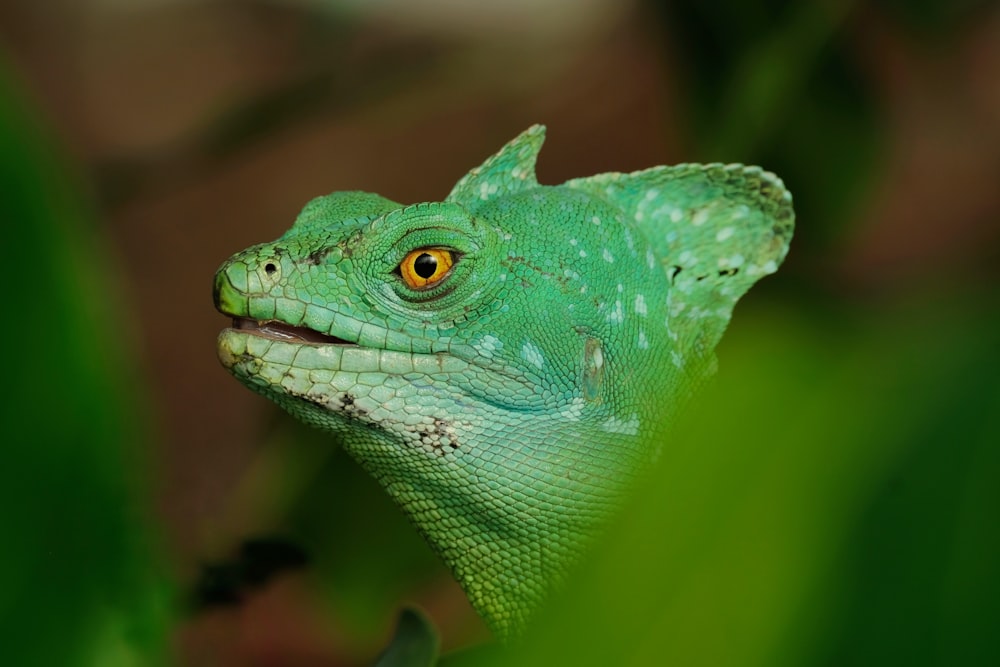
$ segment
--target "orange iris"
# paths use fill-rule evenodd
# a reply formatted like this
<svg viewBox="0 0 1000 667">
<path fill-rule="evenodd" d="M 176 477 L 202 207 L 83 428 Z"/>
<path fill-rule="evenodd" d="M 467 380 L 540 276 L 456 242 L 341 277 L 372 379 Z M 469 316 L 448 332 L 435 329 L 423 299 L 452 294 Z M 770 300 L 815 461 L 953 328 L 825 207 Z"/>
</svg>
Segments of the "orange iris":
<svg viewBox="0 0 1000 667">
<path fill-rule="evenodd" d="M 450 250 L 436 248 L 426 248 L 410 251 L 400 264 L 400 273 L 405 283 L 412 289 L 418 289 L 432 286 L 444 278 L 453 264 L 454 258 Z"/>
</svg>

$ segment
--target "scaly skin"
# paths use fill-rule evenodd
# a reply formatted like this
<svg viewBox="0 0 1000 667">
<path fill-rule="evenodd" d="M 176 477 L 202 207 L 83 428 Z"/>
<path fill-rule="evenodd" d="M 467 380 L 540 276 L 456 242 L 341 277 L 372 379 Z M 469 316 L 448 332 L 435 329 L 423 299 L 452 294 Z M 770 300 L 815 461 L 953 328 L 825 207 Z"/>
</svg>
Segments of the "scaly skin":
<svg viewBox="0 0 1000 667">
<path fill-rule="evenodd" d="M 560 186 L 539 186 L 533 171 L 545 129 L 534 125 L 461 180 L 444 202 L 403 206 L 373 194 L 343 191 L 311 201 L 282 238 L 235 254 L 218 271 L 214 288 L 217 308 L 243 326 L 224 330 L 217 341 L 221 361 L 238 379 L 304 421 L 336 434 L 347 450 L 382 484 L 455 574 L 474 605 L 502 640 L 515 635 L 576 558 L 658 446 L 653 436 L 712 369 L 713 350 L 739 297 L 759 278 L 776 270 L 786 253 L 793 226 L 791 199 L 778 178 L 757 168 L 738 165 L 682 165 L 572 180 Z M 399 268 L 409 252 L 445 248 L 455 259 L 447 275 L 431 287 L 411 289 Z M 342 340 L 324 339 L 274 323 L 307 328 Z"/>
</svg>

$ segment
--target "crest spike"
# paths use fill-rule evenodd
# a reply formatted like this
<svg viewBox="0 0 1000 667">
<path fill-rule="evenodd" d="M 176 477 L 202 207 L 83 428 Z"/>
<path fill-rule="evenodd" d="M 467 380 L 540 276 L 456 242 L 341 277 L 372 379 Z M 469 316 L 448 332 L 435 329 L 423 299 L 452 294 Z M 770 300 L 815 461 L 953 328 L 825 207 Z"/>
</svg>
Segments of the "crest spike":
<svg viewBox="0 0 1000 667">
<path fill-rule="evenodd" d="M 534 124 L 505 145 L 481 165 L 468 172 L 454 187 L 446 200 L 463 204 L 473 208 L 477 205 L 491 199 L 538 186 L 535 173 L 537 157 L 545 138 L 545 126 L 538 124 Z"/>
</svg>

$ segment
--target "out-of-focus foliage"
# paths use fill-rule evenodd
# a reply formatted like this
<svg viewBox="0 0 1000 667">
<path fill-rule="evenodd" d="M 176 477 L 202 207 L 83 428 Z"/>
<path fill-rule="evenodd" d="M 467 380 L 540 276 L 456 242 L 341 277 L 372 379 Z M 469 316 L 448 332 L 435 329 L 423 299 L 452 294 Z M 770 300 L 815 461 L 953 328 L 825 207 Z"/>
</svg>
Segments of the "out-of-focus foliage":
<svg viewBox="0 0 1000 667">
<path fill-rule="evenodd" d="M 664 443 L 658 466 L 563 594 L 542 612 L 522 644 L 507 651 L 489 647 L 448 657 L 444 664 L 745 665 L 1000 665 L 1000 307 L 996 284 L 948 284 L 931 260 L 913 270 L 920 281 L 902 300 L 888 289 L 879 297 L 824 291 L 820 268 L 838 263 L 834 250 L 854 240 L 889 158 L 883 91 L 859 54 L 857 16 L 868 17 L 934 52 L 954 48 L 991 2 L 795 2 L 789 0 L 685 2 L 647 0 L 647 30 L 680 80 L 667 81 L 687 159 L 756 162 L 781 175 L 795 196 L 799 228 L 786 266 L 747 295 L 722 343 L 718 380 Z M 148 490 L 141 459 L 150 449 L 145 413 L 146 380 L 132 373 L 128 331 L 121 330 L 115 281 L 102 246 L 110 229 L 98 225 L 19 92 L 0 82 L 0 220 L 7 280 L 3 335 L 7 377 L 0 413 L 4 430 L 0 471 L 0 656 L 10 665 L 148 665 L 162 655 L 161 636 L 176 630 L 177 620 L 166 613 L 140 492 Z M 446 576 L 435 558 L 373 480 L 324 437 L 290 421 L 277 422 L 233 493 L 237 524 L 282 529 L 310 554 L 306 585 L 335 609 L 337 632 L 359 639 L 338 654 L 345 662 L 371 662 L 400 597 Z M 449 120 L 496 125 L 511 113 L 465 96 L 487 96 L 497 70 L 518 70 L 506 60 L 450 62 L 449 40 L 410 33 L 411 44 L 376 30 L 365 37 L 364 2 L 348 15 L 315 11 L 302 20 L 303 66 L 291 84 L 212 101 L 220 120 L 207 131 L 184 136 L 192 154 L 206 153 L 263 170 L 251 146 L 319 121 L 366 115 L 373 106 L 382 117 L 407 118 L 434 72 L 452 70 Z M 99 156 L 123 183 L 103 196 L 106 207 L 150 205 L 139 196 L 181 173 L 192 181 L 208 180 L 221 163 L 208 161 L 197 169 L 163 149 L 164 166 L 136 180 L 132 154 Z M 585 125 L 618 100 L 593 100 L 537 62 L 523 76 L 525 92 L 541 85 L 573 89 Z M 412 638 L 424 665 L 435 642 L 419 622 L 398 636 L 401 648 Z M 204 297 L 183 312 L 211 309 L 206 269 Z M 192 244 L 205 242 L 189 226 L 175 233 Z M 316 166 L 292 159 L 284 170 L 305 173 Z M 375 59 L 364 55 L 374 42 L 388 45 Z M 143 70 L 143 81 L 157 88 L 157 72 Z M 386 124 L 401 139 L 404 122 Z M 240 238 L 228 252 L 260 239 Z"/>
<path fill-rule="evenodd" d="M 703 161 L 740 161 L 763 165 L 781 175 L 794 195 L 799 218 L 811 221 L 796 234 L 799 246 L 840 238 L 867 191 L 879 165 L 880 148 L 874 107 L 858 64 L 851 51 L 851 39 L 840 29 L 854 2 L 804 3 L 775 0 L 755 3 L 715 0 L 711 2 L 660 3 L 664 28 L 673 38 L 685 88 L 686 119 L 692 130 L 694 156 Z"/>
<path fill-rule="evenodd" d="M 404 609 L 399 616 L 396 632 L 390 644 L 376 662 L 374 667 L 428 667 L 437 663 L 438 641 L 435 631 L 423 614 L 413 609 Z"/>
<path fill-rule="evenodd" d="M 95 238 L 84 201 L 38 126 L 0 63 L 0 195 L 5 277 L 2 337 L 5 389 L 0 405 L 3 441 L 0 469 L 0 648 L 3 664 L 23 666 L 104 666 L 156 664 L 166 624 L 163 594 L 150 549 L 148 521 L 135 497 L 145 480 L 133 477 L 149 440 L 142 421 L 143 388 L 124 363 L 129 333 L 121 330 L 107 259 Z"/>
<path fill-rule="evenodd" d="M 721 352 L 721 376 L 664 444 L 658 467 L 561 598 L 543 613 L 522 647 L 490 664 L 654 665 L 986 665 L 1000 661 L 1000 533 L 995 522 L 1000 501 L 1000 358 L 997 295 L 976 293 L 955 297 L 922 295 L 916 304 L 858 316 L 844 313 L 743 312 Z"/>
<path fill-rule="evenodd" d="M 690 128 L 693 157 L 703 161 L 740 161 L 763 165 L 781 175 L 794 195 L 799 219 L 809 221 L 797 230 L 797 246 L 808 251 L 825 250 L 856 230 L 852 224 L 883 166 L 884 146 L 878 115 L 879 92 L 859 55 L 859 34 L 844 27 L 848 18 L 876 7 L 886 12 L 883 20 L 890 20 L 942 48 L 955 45 L 959 35 L 993 5 L 987 0 L 901 2 L 896 0 L 820 2 L 798 2 L 791 0 L 680 2 L 648 0 L 658 11 L 663 31 L 669 35 L 684 87 L 684 119 Z"/>
</svg>

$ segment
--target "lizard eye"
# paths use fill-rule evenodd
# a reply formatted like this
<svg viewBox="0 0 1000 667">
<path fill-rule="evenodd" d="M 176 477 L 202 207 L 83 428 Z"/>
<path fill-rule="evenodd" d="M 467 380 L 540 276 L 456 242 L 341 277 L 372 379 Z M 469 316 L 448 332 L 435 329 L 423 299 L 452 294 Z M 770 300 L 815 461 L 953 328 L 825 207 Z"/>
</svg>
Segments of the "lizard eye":
<svg viewBox="0 0 1000 667">
<path fill-rule="evenodd" d="M 432 286 L 439 282 L 447 275 L 453 264 L 455 258 L 451 250 L 435 248 L 416 249 L 408 253 L 399 266 L 399 271 L 406 285 L 412 289 L 419 289 Z"/>
</svg>

